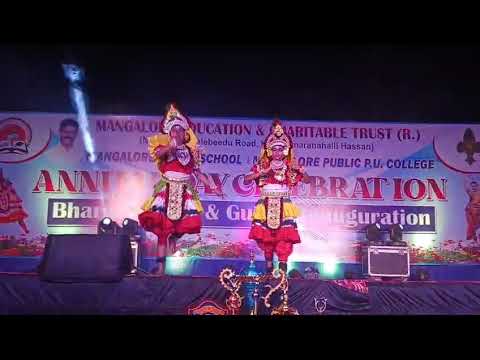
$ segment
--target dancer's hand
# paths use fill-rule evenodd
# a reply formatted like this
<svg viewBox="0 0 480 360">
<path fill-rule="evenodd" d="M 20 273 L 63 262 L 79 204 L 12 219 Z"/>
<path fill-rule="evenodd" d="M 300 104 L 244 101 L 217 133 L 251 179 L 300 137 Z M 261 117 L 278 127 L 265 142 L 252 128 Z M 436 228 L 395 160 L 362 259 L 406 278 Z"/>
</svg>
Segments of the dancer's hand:
<svg viewBox="0 0 480 360">
<path fill-rule="evenodd" d="M 175 139 L 172 139 L 170 143 L 169 142 L 169 147 L 168 147 L 170 152 L 174 152 L 175 151 L 177 147 L 177 143 L 176 143 Z"/>
<path fill-rule="evenodd" d="M 271 164 L 265 169 L 263 169 L 259 172 L 260 176 L 267 176 L 268 174 L 271 170 L 272 169 Z"/>
</svg>

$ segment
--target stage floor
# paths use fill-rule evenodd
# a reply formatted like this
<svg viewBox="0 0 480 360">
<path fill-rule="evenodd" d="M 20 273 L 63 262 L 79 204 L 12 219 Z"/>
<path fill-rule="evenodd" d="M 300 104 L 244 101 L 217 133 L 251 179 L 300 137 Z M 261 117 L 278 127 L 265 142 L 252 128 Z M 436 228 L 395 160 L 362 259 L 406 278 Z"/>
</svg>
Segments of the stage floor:
<svg viewBox="0 0 480 360">
<path fill-rule="evenodd" d="M 232 259 L 193 257 L 177 258 L 173 256 L 167 259 L 167 274 L 175 276 L 190 276 L 215 277 L 226 267 L 233 268 L 238 274 L 249 266 L 249 261 L 244 259 Z M 447 264 L 412 264 L 410 270 L 411 275 L 410 280 L 416 280 L 417 274 L 421 271 L 428 272 L 429 280 L 442 282 L 445 281 L 480 281 L 480 264 L 461 264 L 449 263 Z M 41 260 L 41 257 L 0 257 L 0 272 L 20 272 L 24 273 L 35 272 Z M 362 270 L 362 265 L 357 263 L 338 263 L 335 270 L 328 274 L 320 274 L 322 280 L 328 280 L 342 279 L 348 277 L 347 274 L 352 274 L 354 279 L 360 279 L 363 277 Z M 320 268 L 322 264 L 311 262 L 291 262 L 289 265 L 289 270 L 295 269 L 303 273 L 306 267 L 312 267 Z M 140 267 L 148 272 L 156 266 L 155 258 L 149 258 L 140 258 Z M 257 260 L 256 264 L 259 271 L 265 271 L 265 263 Z"/>
<path fill-rule="evenodd" d="M 203 305 L 217 304 L 219 311 L 225 307 L 225 301 L 229 293 L 221 285 L 216 277 L 152 276 L 129 276 L 117 283 L 51 283 L 40 281 L 37 274 L 13 273 L 0 273 L 0 314 L 45 315 L 53 314 L 94 315 L 186 315 Z M 297 309 L 301 315 L 414 315 L 418 314 L 429 315 L 480 314 L 480 282 L 368 282 L 364 280 L 318 280 L 290 279 L 289 304 Z M 259 312 L 266 315 L 271 311 L 261 304 Z M 327 306 L 323 313 L 319 312 L 320 305 L 325 298 Z M 272 301 L 273 305 L 279 304 L 279 297 L 274 297 Z M 248 309 L 244 308 L 243 313 L 248 313 Z"/>
</svg>

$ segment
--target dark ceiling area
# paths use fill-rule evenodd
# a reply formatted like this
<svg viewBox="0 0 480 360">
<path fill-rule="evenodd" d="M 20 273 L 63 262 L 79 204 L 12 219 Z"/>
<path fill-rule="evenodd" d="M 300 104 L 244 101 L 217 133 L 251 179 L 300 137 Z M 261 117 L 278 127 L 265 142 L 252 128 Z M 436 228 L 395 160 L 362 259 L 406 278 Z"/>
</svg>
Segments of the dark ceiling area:
<svg viewBox="0 0 480 360">
<path fill-rule="evenodd" d="M 271 117 L 277 114 L 285 119 L 312 120 L 466 123 L 475 122 L 480 118 L 480 106 L 478 102 L 480 94 L 480 46 L 339 45 L 309 46 L 247 46 L 178 45 L 62 44 L 0 44 L 0 73 L 3 79 L 0 97 L 0 111 L 72 112 L 67 84 L 60 64 L 73 62 L 84 67 L 86 74 L 85 86 L 89 99 L 89 112 L 100 114 L 121 114 L 160 115 L 167 102 L 174 101 L 190 116 Z"/>
</svg>

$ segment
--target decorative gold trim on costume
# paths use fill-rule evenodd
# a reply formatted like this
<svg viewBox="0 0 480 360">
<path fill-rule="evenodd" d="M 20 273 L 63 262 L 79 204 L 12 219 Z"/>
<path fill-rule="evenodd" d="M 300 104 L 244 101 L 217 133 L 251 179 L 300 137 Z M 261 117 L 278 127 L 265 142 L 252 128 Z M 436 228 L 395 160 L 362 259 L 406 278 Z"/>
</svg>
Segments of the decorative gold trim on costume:
<svg viewBox="0 0 480 360">
<path fill-rule="evenodd" d="M 179 183 L 187 185 L 191 184 L 190 183 L 190 176 L 188 175 L 186 175 L 184 179 L 180 179 L 170 178 L 166 176 L 163 174 L 161 174 L 161 179 L 169 183 Z"/>
<path fill-rule="evenodd" d="M 283 219 L 294 219 L 298 218 L 301 214 L 300 210 L 295 204 L 290 201 L 284 201 L 287 199 L 285 198 L 282 199 L 283 215 Z M 266 207 L 264 203 L 258 203 L 255 207 L 252 217 L 253 220 L 258 221 L 265 222 L 267 218 Z"/>
<path fill-rule="evenodd" d="M 279 170 L 274 170 L 274 177 L 277 181 L 281 182 L 285 180 L 285 175 L 287 167 L 285 165 L 285 167 Z"/>
<path fill-rule="evenodd" d="M 290 194 L 290 191 L 267 191 L 262 189 L 261 196 L 263 198 L 289 198 Z"/>
<path fill-rule="evenodd" d="M 184 183 L 182 182 L 169 181 L 168 193 L 167 216 L 170 220 L 175 221 L 180 219 L 182 215 L 182 210 L 184 187 Z"/>
<path fill-rule="evenodd" d="M 279 228 L 281 224 L 281 198 L 274 198 L 268 197 L 267 199 L 266 197 L 267 205 L 267 227 L 274 230 Z"/>
<path fill-rule="evenodd" d="M 288 172 L 287 173 L 288 178 L 289 176 L 290 183 L 294 184 L 296 181 L 297 176 L 297 172 L 291 169 L 290 168 Z"/>
</svg>

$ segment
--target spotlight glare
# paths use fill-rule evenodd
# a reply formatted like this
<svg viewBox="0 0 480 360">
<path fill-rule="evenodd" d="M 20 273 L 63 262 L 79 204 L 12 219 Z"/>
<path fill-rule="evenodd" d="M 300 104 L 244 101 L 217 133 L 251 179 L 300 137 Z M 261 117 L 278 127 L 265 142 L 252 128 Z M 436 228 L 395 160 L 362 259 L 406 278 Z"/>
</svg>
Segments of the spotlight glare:
<svg viewBox="0 0 480 360">
<path fill-rule="evenodd" d="M 190 264 L 188 258 L 176 256 L 174 257 L 169 256 L 166 260 L 166 272 L 170 275 L 187 275 L 189 271 L 189 266 Z"/>
<path fill-rule="evenodd" d="M 329 258 L 324 261 L 322 265 L 322 272 L 326 275 L 332 275 L 336 273 L 337 271 L 337 262 L 335 258 Z"/>
<path fill-rule="evenodd" d="M 93 139 L 89 129 L 89 123 L 87 111 L 87 97 L 82 88 L 81 83 L 85 78 L 84 70 L 78 66 L 73 64 L 62 64 L 65 76 L 70 84 L 70 97 L 74 108 L 77 113 L 77 118 L 79 122 L 80 128 L 83 138 L 84 144 L 88 154 L 88 160 L 92 163 L 96 162 L 96 158 Z"/>
</svg>

